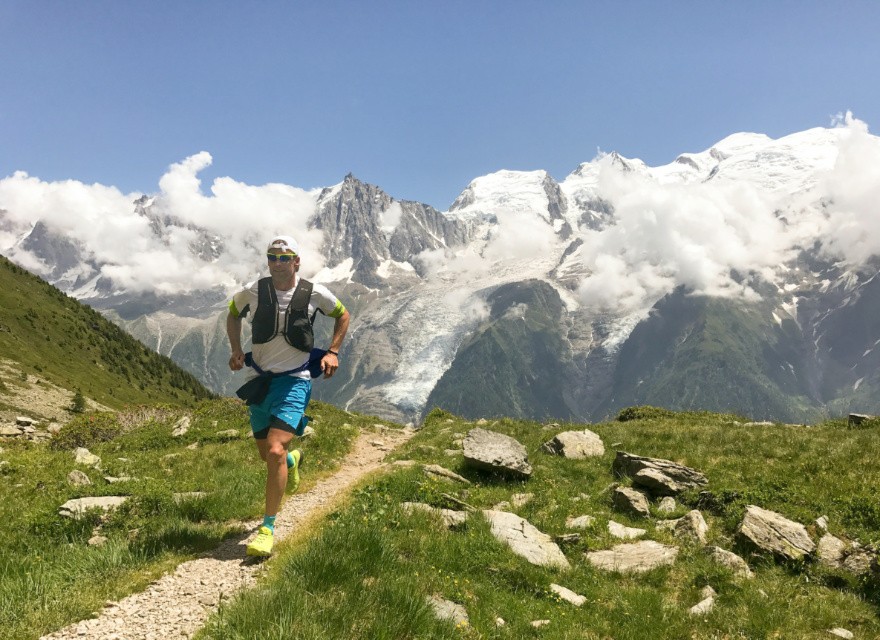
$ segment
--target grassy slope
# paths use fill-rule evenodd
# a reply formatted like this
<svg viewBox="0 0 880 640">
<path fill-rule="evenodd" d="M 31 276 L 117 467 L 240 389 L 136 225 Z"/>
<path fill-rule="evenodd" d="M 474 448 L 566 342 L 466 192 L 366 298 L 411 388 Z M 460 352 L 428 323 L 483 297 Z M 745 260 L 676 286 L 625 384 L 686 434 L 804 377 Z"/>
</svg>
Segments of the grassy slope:
<svg viewBox="0 0 880 640">
<path fill-rule="evenodd" d="M 880 515 L 875 492 L 880 476 L 876 461 L 880 448 L 875 429 L 847 430 L 841 422 L 811 428 L 735 426 L 733 417 L 714 414 L 682 414 L 589 426 L 603 437 L 607 452 L 601 457 L 576 462 L 540 453 L 540 445 L 557 432 L 583 426 L 564 425 L 547 430 L 532 422 L 502 419 L 489 427 L 515 437 L 525 444 L 535 471 L 527 482 L 505 482 L 465 469 L 462 457 L 443 453 L 475 424 L 436 410 L 428 417 L 425 427 L 398 457 L 442 464 L 474 482 L 468 487 L 430 479 L 417 468 L 400 469 L 365 486 L 308 541 L 293 546 L 274 563 L 271 577 L 214 618 L 200 638 L 488 638 L 608 638 L 641 640 L 645 638 L 826 638 L 828 628 L 845 627 L 860 637 L 880 637 L 877 581 L 860 581 L 812 563 L 783 566 L 738 548 L 733 533 L 746 504 L 754 503 L 806 524 L 816 540 L 815 518 L 827 514 L 832 534 L 866 543 L 880 541 Z M 713 509 L 702 509 L 710 527 L 710 543 L 747 555 L 757 577 L 743 581 L 709 560 L 698 547 L 682 543 L 644 520 L 634 520 L 613 512 L 610 504 L 611 466 L 615 449 L 676 460 L 706 472 L 715 499 Z M 593 514 L 598 522 L 577 543 L 563 548 L 573 568 L 566 572 L 533 567 L 493 539 L 485 522 L 475 516 L 459 531 L 446 531 L 430 515 L 407 515 L 397 506 L 405 500 L 458 509 L 444 493 L 483 509 L 523 492 L 536 494 L 533 500 L 516 511 L 547 534 L 564 533 L 566 517 Z M 583 559 L 583 553 L 616 545 L 605 529 L 609 519 L 648 529 L 648 538 L 681 546 L 677 564 L 638 576 L 622 576 L 593 570 Z M 435 620 L 423 599 L 436 593 L 466 606 L 471 622 L 466 629 Z M 687 613 L 707 583 L 718 591 L 715 612 L 695 619 Z M 580 609 L 558 600 L 549 589 L 555 582 L 586 596 L 588 602 Z M 686 495 L 675 517 L 697 504 L 698 495 Z M 534 630 L 531 620 L 552 620 L 549 626 Z M 496 627 L 497 616 L 507 621 L 506 627 Z"/>
<path fill-rule="evenodd" d="M 10 440 L 2 442 L 0 457 L 0 501 L 0 638 L 31 639 L 98 612 L 106 601 L 140 590 L 164 571 L 240 530 L 239 520 L 258 517 L 263 509 L 265 470 L 248 435 L 246 409 L 235 399 L 204 400 L 191 413 L 191 427 L 186 435 L 174 439 L 170 434 L 183 409 L 166 407 L 141 408 L 117 414 L 85 414 L 74 419 L 49 445 Z M 301 443 L 310 458 L 300 490 L 308 490 L 318 479 L 336 469 L 360 428 L 374 424 L 375 418 L 355 416 L 321 403 L 312 403 L 309 412 L 317 434 Z M 101 548 L 86 544 L 101 519 L 97 514 L 79 522 L 58 516 L 58 507 L 70 498 L 125 494 L 130 500 L 101 525 L 100 533 L 110 540 Z M 74 464 L 73 446 L 85 445 L 101 458 L 101 470 Z M 207 498 L 179 504 L 172 499 L 172 492 L 207 491 Z M 91 486 L 71 486 L 66 477 L 74 467 L 88 474 Z M 104 476 L 128 476 L 134 479 L 111 485 Z M 217 435 L 226 430 L 237 429 L 239 437 Z"/>
<path fill-rule="evenodd" d="M 128 403 L 165 402 L 188 404 L 211 395 L 194 376 L 185 372 L 170 360 L 150 350 L 90 308 L 80 303 L 0 256 L 0 356 L 19 362 L 23 370 L 69 390 L 80 389 L 84 395 L 110 407 L 119 408 Z"/>
</svg>

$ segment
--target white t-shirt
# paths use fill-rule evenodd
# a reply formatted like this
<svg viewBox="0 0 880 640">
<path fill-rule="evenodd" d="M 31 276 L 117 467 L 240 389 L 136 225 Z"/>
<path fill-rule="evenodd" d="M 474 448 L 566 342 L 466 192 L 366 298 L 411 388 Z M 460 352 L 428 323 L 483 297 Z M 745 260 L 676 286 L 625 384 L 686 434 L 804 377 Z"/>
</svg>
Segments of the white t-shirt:
<svg viewBox="0 0 880 640">
<path fill-rule="evenodd" d="M 261 344 L 252 344 L 252 352 L 255 363 L 264 371 L 281 372 L 298 368 L 307 362 L 310 354 L 299 350 L 287 343 L 283 334 L 280 332 L 268 342 Z M 345 307 L 324 285 L 314 284 L 310 298 L 308 312 L 310 319 L 318 310 L 330 317 L 337 318 L 344 313 Z M 249 315 L 252 322 L 258 301 L 258 280 L 234 295 L 229 305 L 230 312 L 236 317 L 243 317 Z M 277 296 L 279 317 L 277 326 L 282 328 L 286 325 L 284 316 L 300 278 L 296 277 L 294 287 L 287 291 L 275 290 Z M 311 378 L 308 369 L 291 375 L 307 379 Z M 253 369 L 249 369 L 250 378 L 257 375 Z"/>
</svg>

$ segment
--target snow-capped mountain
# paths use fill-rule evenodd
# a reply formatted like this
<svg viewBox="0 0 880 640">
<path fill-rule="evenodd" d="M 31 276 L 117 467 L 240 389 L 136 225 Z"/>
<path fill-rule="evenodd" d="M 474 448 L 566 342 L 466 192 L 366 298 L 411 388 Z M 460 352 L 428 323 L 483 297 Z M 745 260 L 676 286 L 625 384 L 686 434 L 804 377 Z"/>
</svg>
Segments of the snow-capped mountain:
<svg viewBox="0 0 880 640">
<path fill-rule="evenodd" d="M 206 160 L 202 154 L 173 167 L 160 193 L 125 199 L 100 192 L 101 212 L 77 210 L 84 198 L 64 198 L 58 188 L 19 174 L 0 182 L 0 243 L 4 253 L 66 291 L 103 310 L 146 343 L 177 361 L 218 391 L 231 393 L 241 380 L 226 370 L 225 304 L 232 291 L 261 274 L 264 244 L 270 233 L 293 232 L 303 245 L 304 275 L 329 286 L 346 303 L 354 318 L 338 375 L 315 386 L 316 396 L 350 408 L 402 420 L 416 419 L 435 404 L 467 416 L 498 414 L 597 420 L 631 403 L 727 410 L 759 418 L 806 421 L 847 410 L 880 411 L 880 279 L 876 278 L 880 248 L 878 166 L 880 143 L 857 119 L 838 126 L 805 131 L 774 140 L 762 134 L 737 133 L 699 153 L 684 153 L 659 168 L 611 152 L 584 163 L 559 183 L 545 171 L 502 171 L 474 179 L 445 213 L 416 202 L 402 201 L 350 175 L 333 187 L 305 192 L 285 185 L 243 186 L 226 179 L 214 184 L 210 198 L 191 188 Z M 41 189 L 54 195 L 37 209 L 22 193 Z M 106 233 L 95 233 L 95 224 L 109 225 Z M 241 213 L 254 200 L 254 213 Z"/>
</svg>

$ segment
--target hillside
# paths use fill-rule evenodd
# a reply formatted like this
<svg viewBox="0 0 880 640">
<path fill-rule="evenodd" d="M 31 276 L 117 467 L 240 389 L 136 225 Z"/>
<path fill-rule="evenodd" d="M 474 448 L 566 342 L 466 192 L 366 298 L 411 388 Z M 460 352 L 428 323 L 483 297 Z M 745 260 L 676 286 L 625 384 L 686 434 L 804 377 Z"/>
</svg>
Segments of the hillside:
<svg viewBox="0 0 880 640">
<path fill-rule="evenodd" d="M 67 416 L 52 401 L 42 408 L 33 406 L 33 398 L 58 398 L 63 405 L 65 396 L 70 404 L 77 389 L 82 393 L 86 407 L 99 405 L 117 409 L 127 404 L 150 403 L 169 403 L 186 406 L 212 395 L 194 376 L 184 371 L 171 360 L 152 351 L 95 311 L 0 256 L 0 357 L 3 361 L 0 371 L 0 402 L 4 411 L 25 413 L 38 420 L 65 421 Z"/>
</svg>

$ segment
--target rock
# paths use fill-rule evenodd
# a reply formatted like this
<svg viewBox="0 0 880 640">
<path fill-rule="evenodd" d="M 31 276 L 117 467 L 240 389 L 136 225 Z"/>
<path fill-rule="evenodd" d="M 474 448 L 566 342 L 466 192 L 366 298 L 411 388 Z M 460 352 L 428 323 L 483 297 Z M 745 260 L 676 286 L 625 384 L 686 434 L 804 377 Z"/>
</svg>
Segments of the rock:
<svg viewBox="0 0 880 640">
<path fill-rule="evenodd" d="M 501 628 L 499 627 L 503 627 L 506 625 L 506 621 L 502 618 L 498 616 L 495 620 L 495 626 Z"/>
<path fill-rule="evenodd" d="M 830 534 L 825 534 L 818 543 L 817 552 L 818 559 L 820 564 L 833 568 L 837 568 L 841 567 L 844 559 L 845 552 L 848 546 L 845 542 Z"/>
<path fill-rule="evenodd" d="M 642 541 L 635 543 L 620 544 L 608 550 L 585 553 L 586 560 L 596 568 L 624 573 L 629 572 L 639 573 L 648 571 L 654 568 L 673 564 L 679 552 L 678 548 L 653 541 Z"/>
<path fill-rule="evenodd" d="M 538 530 L 526 520 L 515 514 L 502 511 L 486 510 L 482 512 L 490 523 L 492 533 L 498 540 L 507 544 L 515 554 L 519 555 L 531 563 L 540 566 L 552 566 L 566 569 L 570 567 L 568 560 L 550 536 Z"/>
<path fill-rule="evenodd" d="M 636 490 L 625 487 L 619 487 L 615 489 L 613 497 L 613 504 L 616 509 L 624 513 L 638 517 L 650 517 L 650 510 L 647 498 L 644 494 Z"/>
<path fill-rule="evenodd" d="M 16 425 L 20 426 L 25 427 L 33 426 L 35 424 L 36 420 L 32 418 L 24 416 L 16 416 Z"/>
<path fill-rule="evenodd" d="M 537 629 L 548 625 L 552 622 L 549 620 L 543 619 L 545 620 L 535 620 L 530 622 L 531 626 Z"/>
<path fill-rule="evenodd" d="M 189 445 L 187 445 L 186 449 L 189 450 L 195 450 L 199 448 L 200 444 L 199 442 L 194 442 Z"/>
<path fill-rule="evenodd" d="M 126 476 L 115 477 L 111 476 L 104 476 L 105 481 L 111 484 L 130 481 L 134 479 L 132 477 Z"/>
<path fill-rule="evenodd" d="M 11 437 L 19 436 L 23 434 L 23 430 L 17 427 L 11 426 L 0 426 L 0 436 Z"/>
<path fill-rule="evenodd" d="M 822 515 L 820 518 L 816 519 L 815 523 L 818 529 L 826 534 L 828 531 L 828 520 L 827 516 Z"/>
<path fill-rule="evenodd" d="M 520 507 L 524 506 L 534 498 L 534 493 L 519 493 L 515 494 L 511 497 L 511 501 L 514 507 Z"/>
<path fill-rule="evenodd" d="M 480 418 L 476 423 L 478 425 L 483 426 L 487 424 L 488 424 L 488 420 L 484 418 Z"/>
<path fill-rule="evenodd" d="M 468 513 L 463 511 L 457 511 L 433 507 L 427 504 L 421 503 L 406 502 L 401 504 L 402 509 L 407 513 L 412 513 L 416 511 L 421 511 L 434 514 L 440 517 L 444 525 L 448 528 L 453 528 L 463 525 L 466 521 L 468 517 Z"/>
<path fill-rule="evenodd" d="M 854 638 L 854 634 L 851 632 L 843 628 L 834 628 L 829 630 L 828 629 L 828 633 L 844 639 L 851 640 Z"/>
<path fill-rule="evenodd" d="M 717 592 L 709 585 L 705 585 L 701 591 L 701 598 L 705 599 L 705 598 L 717 596 Z"/>
<path fill-rule="evenodd" d="M 237 439 L 241 437 L 241 432 L 236 429 L 228 429 L 222 431 L 216 432 L 216 436 L 222 439 L 232 440 Z"/>
<path fill-rule="evenodd" d="M 59 507 L 59 515 L 78 519 L 84 515 L 87 510 L 92 509 L 100 509 L 106 512 L 112 511 L 129 499 L 125 496 L 107 496 L 103 497 L 88 497 L 69 500 Z"/>
<path fill-rule="evenodd" d="M 708 614 L 714 607 L 714 596 L 708 596 L 688 610 L 689 614 L 695 616 Z"/>
<path fill-rule="evenodd" d="M 669 496 L 664 496 L 660 501 L 657 510 L 662 513 L 671 513 L 676 510 L 677 506 L 675 499 Z"/>
<path fill-rule="evenodd" d="M 439 465 L 433 464 L 428 464 L 423 467 L 424 473 L 430 476 L 437 477 L 469 485 L 471 482 L 465 478 Z"/>
<path fill-rule="evenodd" d="M 525 447 L 516 440 L 506 435 L 482 429 L 476 428 L 469 431 L 463 443 L 464 464 L 485 471 L 502 473 L 519 478 L 529 478 L 532 472 L 532 468 L 528 461 L 527 453 Z"/>
<path fill-rule="evenodd" d="M 692 510 L 677 521 L 673 531 L 674 535 L 701 543 L 706 545 L 707 539 L 708 525 L 699 510 Z"/>
<path fill-rule="evenodd" d="M 310 426 L 306 426 L 301 437 L 301 438 L 305 438 L 310 437 L 315 435 L 315 430 L 314 428 Z"/>
<path fill-rule="evenodd" d="M 99 547 L 104 545 L 108 540 L 107 536 L 98 535 L 94 535 L 88 540 L 87 544 L 90 546 L 97 546 Z"/>
<path fill-rule="evenodd" d="M 762 552 L 770 552 L 781 557 L 793 560 L 799 560 L 812 553 L 816 547 L 803 525 L 787 519 L 777 513 L 752 505 L 748 505 L 744 517 L 738 528 L 738 533 L 741 538 Z"/>
<path fill-rule="evenodd" d="M 174 437 L 180 437 L 184 435 L 188 432 L 190 425 L 190 416 L 183 416 L 176 422 L 173 428 L 172 435 Z"/>
<path fill-rule="evenodd" d="M 396 460 L 391 463 L 393 466 L 397 466 L 407 468 L 419 465 L 416 461 L 412 460 Z"/>
<path fill-rule="evenodd" d="M 848 417 L 848 426 L 860 426 L 861 424 L 874 418 L 872 415 L 851 413 Z"/>
<path fill-rule="evenodd" d="M 613 536 L 620 539 L 635 539 L 645 535 L 646 530 L 637 528 L 630 528 L 614 521 L 608 521 L 608 531 Z"/>
<path fill-rule="evenodd" d="M 643 488 L 653 495 L 664 496 L 670 496 L 677 495 L 685 491 L 688 487 L 681 483 L 677 482 L 673 479 L 655 468 L 645 468 L 637 472 L 633 477 L 633 484 Z"/>
<path fill-rule="evenodd" d="M 738 577 L 750 579 L 755 576 L 744 559 L 735 553 L 728 551 L 716 546 L 706 548 L 707 552 L 714 561 L 730 569 Z"/>
<path fill-rule="evenodd" d="M 87 475 L 83 472 L 79 470 L 72 470 L 67 477 L 68 482 L 73 485 L 78 486 L 83 486 L 92 485 L 91 481 Z"/>
<path fill-rule="evenodd" d="M 562 586 L 555 584 L 550 585 L 551 590 L 559 596 L 563 600 L 579 607 L 583 605 L 586 601 L 586 597 L 578 594 Z"/>
<path fill-rule="evenodd" d="M 569 431 L 558 434 L 552 439 L 542 445 L 542 450 L 552 455 L 558 455 L 568 459 L 580 459 L 604 455 L 605 449 L 600 436 L 592 431 L 586 429 L 582 431 Z"/>
<path fill-rule="evenodd" d="M 438 619 L 452 621 L 456 626 L 469 624 L 469 618 L 467 612 L 463 606 L 448 600 L 438 595 L 434 595 L 426 598 L 427 603 L 434 611 L 435 615 Z"/>
<path fill-rule="evenodd" d="M 47 432 L 52 435 L 59 434 L 62 429 L 62 425 L 56 422 L 51 422 L 47 427 Z"/>
<path fill-rule="evenodd" d="M 854 548 L 850 552 L 844 559 L 842 564 L 843 568 L 857 576 L 863 576 L 870 572 L 873 562 L 873 555 L 864 549 Z"/>
<path fill-rule="evenodd" d="M 88 449 L 80 447 L 75 450 L 75 464 L 82 464 L 88 466 L 97 467 L 101 461 L 100 457 L 91 453 Z"/>
<path fill-rule="evenodd" d="M 566 521 L 566 527 L 571 528 L 586 529 L 592 526 L 595 521 L 594 517 L 590 515 L 585 515 L 577 517 L 569 517 Z"/>
<path fill-rule="evenodd" d="M 677 487 L 686 489 L 697 488 L 708 484 L 706 477 L 701 473 L 693 469 L 668 460 L 643 457 L 625 452 L 618 451 L 612 467 L 612 472 L 618 476 L 627 476 L 633 478 L 635 484 L 635 476 L 644 469 L 654 469 L 667 478 Z M 642 479 L 651 482 L 656 479 L 656 475 L 643 476 Z"/>
<path fill-rule="evenodd" d="M 560 544 L 574 544 L 580 541 L 582 535 L 578 533 L 571 533 L 569 534 L 560 534 L 553 537 L 554 541 Z"/>
</svg>

